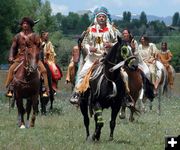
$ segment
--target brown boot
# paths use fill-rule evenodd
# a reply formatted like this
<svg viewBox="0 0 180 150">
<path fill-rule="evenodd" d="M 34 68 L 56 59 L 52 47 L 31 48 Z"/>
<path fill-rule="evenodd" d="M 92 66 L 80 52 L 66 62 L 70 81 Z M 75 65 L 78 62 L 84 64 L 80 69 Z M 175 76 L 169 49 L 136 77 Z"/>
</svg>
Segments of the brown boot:
<svg viewBox="0 0 180 150">
<path fill-rule="evenodd" d="M 42 95 L 42 97 L 48 97 L 49 95 L 49 90 L 45 90 Z"/>
<path fill-rule="evenodd" d="M 6 94 L 5 93 L 6 97 L 12 98 L 13 96 L 13 92 L 10 90 L 8 90 Z"/>
</svg>

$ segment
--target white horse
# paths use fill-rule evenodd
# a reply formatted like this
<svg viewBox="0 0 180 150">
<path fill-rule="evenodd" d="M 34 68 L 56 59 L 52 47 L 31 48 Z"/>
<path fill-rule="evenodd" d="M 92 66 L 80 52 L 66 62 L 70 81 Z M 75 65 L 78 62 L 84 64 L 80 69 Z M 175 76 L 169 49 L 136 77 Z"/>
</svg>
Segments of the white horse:
<svg viewBox="0 0 180 150">
<path fill-rule="evenodd" d="M 156 61 L 157 72 L 156 77 L 156 79 L 157 77 L 159 81 L 157 90 L 157 94 L 156 96 L 158 100 L 158 113 L 160 116 L 161 112 L 161 100 L 164 93 L 164 91 L 167 85 L 166 82 L 167 84 L 167 73 L 166 69 L 163 64 L 159 61 Z M 146 98 L 147 100 L 145 93 L 144 95 L 144 90 L 143 87 L 140 93 L 139 100 L 139 105 L 142 109 L 142 111 L 145 111 L 145 106 Z M 152 110 L 152 103 L 153 99 L 150 99 L 149 106 L 150 110 Z"/>
</svg>

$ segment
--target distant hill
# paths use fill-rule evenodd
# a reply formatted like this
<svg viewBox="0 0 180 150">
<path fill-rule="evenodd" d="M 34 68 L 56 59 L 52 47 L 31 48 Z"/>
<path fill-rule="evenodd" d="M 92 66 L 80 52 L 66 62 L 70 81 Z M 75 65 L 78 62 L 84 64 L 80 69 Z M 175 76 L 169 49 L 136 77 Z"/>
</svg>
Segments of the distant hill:
<svg viewBox="0 0 180 150">
<path fill-rule="evenodd" d="M 148 22 L 151 21 L 157 20 L 164 21 L 165 24 L 167 25 L 171 25 L 172 23 L 172 17 L 170 16 L 165 17 L 161 17 L 153 15 L 147 15 L 146 13 Z M 111 15 L 113 21 L 114 20 L 122 20 L 123 16 L 121 15 Z M 140 15 L 136 14 L 131 14 L 131 19 L 139 19 L 140 17 Z"/>
<path fill-rule="evenodd" d="M 157 16 L 153 15 L 151 15 L 145 14 L 147 15 L 147 19 L 148 21 L 152 21 L 156 20 L 165 21 L 163 22 L 167 25 L 171 25 L 172 23 L 172 16 L 162 17 Z M 88 16 L 92 16 L 92 12 L 89 10 L 81 10 L 75 13 L 79 13 L 77 14 L 82 15 L 86 13 L 90 15 Z M 121 14 L 119 15 L 111 15 L 113 21 L 114 20 L 122 20 L 123 16 Z M 136 14 L 131 14 L 131 18 L 134 19 L 139 19 L 140 15 Z"/>
</svg>

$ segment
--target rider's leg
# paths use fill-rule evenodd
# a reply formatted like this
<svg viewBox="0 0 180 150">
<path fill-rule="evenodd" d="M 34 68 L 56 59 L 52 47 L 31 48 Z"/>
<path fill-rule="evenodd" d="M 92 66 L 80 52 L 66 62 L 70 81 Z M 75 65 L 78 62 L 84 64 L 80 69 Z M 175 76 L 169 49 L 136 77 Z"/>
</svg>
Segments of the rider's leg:
<svg viewBox="0 0 180 150">
<path fill-rule="evenodd" d="M 45 89 L 46 89 L 44 94 L 43 92 L 43 97 L 48 97 L 49 93 L 49 88 L 47 76 L 47 72 L 46 69 L 43 64 L 42 61 L 39 61 L 38 64 L 39 70 L 43 77 L 44 81 Z"/>
<path fill-rule="evenodd" d="M 9 69 L 5 83 L 5 87 L 9 89 L 8 90 L 6 94 L 7 97 L 12 97 L 13 93 L 12 94 L 12 89 L 10 89 L 10 84 L 13 78 L 13 74 L 15 69 L 19 64 L 18 62 L 14 62 L 10 67 Z"/>
<path fill-rule="evenodd" d="M 129 79 L 127 72 L 122 68 L 121 67 L 120 73 L 122 78 L 125 85 L 125 89 L 126 95 L 123 100 L 124 100 L 124 104 L 127 106 L 134 106 L 135 104 L 134 100 L 131 95 L 130 92 L 129 85 L 128 81 L 129 83 L 128 77 Z"/>
<path fill-rule="evenodd" d="M 173 87 L 173 81 L 174 83 L 173 78 L 173 73 L 169 65 L 165 68 L 167 69 L 168 77 L 168 82 L 170 86 L 171 90 Z"/>
<path fill-rule="evenodd" d="M 75 87 L 71 98 L 70 99 L 70 103 L 74 104 L 78 104 L 80 95 L 81 91 L 80 93 L 80 89 L 82 89 L 82 84 L 84 79 L 87 74 L 88 76 L 88 72 L 91 70 L 88 70 L 92 67 L 93 63 L 94 62 L 92 62 L 88 60 L 87 60 L 83 66 L 82 69 L 77 76 L 79 78 L 75 81 L 78 81 L 75 83 Z"/>
<path fill-rule="evenodd" d="M 68 67 L 66 77 L 66 83 L 68 83 L 72 81 L 72 79 L 71 75 L 74 75 L 75 77 L 75 66 L 74 62 L 71 62 Z"/>
<path fill-rule="evenodd" d="M 126 93 L 129 93 L 130 91 L 128 83 L 128 75 L 124 70 L 122 67 L 120 73 L 124 82 L 125 86 Z"/>
</svg>

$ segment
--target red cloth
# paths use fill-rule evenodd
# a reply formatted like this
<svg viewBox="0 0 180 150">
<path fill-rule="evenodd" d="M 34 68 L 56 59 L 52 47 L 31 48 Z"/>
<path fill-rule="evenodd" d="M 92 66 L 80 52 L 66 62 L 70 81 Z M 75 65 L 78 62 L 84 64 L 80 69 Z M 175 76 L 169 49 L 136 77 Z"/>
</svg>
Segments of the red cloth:
<svg viewBox="0 0 180 150">
<path fill-rule="evenodd" d="M 106 27 L 102 29 L 99 29 L 100 34 L 101 32 L 105 32 L 109 30 L 108 27 Z M 97 29 L 96 28 L 92 28 L 91 31 L 92 32 L 97 32 Z"/>
<path fill-rule="evenodd" d="M 48 64 L 51 72 L 52 74 L 52 79 L 56 81 L 56 80 L 60 80 L 61 79 L 63 75 L 59 67 L 54 63 L 50 64 Z"/>
</svg>

